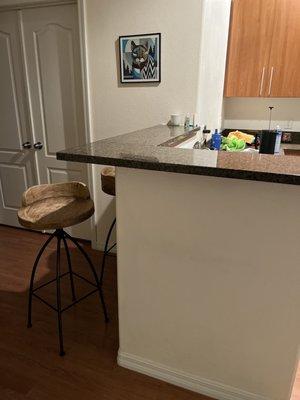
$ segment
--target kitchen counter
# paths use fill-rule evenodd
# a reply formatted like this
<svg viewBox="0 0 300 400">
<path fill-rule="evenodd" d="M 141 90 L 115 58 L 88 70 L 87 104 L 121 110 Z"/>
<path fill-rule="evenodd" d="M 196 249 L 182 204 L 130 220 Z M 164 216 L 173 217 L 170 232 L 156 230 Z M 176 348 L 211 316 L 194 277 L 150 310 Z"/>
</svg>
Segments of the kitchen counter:
<svg viewBox="0 0 300 400">
<path fill-rule="evenodd" d="M 165 125 L 159 125 L 153 127 L 94 142 L 83 146 L 58 152 L 56 157 L 61 160 L 108 165 L 112 165 L 130 168 L 144 169 L 180 173 L 260 181 L 282 183 L 296 185 L 300 185 L 300 158 L 296 156 L 270 155 L 247 153 L 233 153 L 191 149 L 184 149 L 175 147 L 180 143 L 192 137 L 199 128 L 186 130 L 182 127 L 172 127 Z"/>
<path fill-rule="evenodd" d="M 300 330 L 299 310 L 300 306 L 299 232 L 300 160 L 298 156 L 278 156 L 243 153 L 232 153 L 192 149 L 197 131 L 159 125 L 155 127 L 119 136 L 58 153 L 58 159 L 88 163 L 116 165 L 116 195 L 119 346 L 117 361 L 119 365 L 192 390 L 215 399 L 264 400 L 289 400 L 298 362 Z M 99 209 L 94 223 L 103 231 Z M 95 190 L 95 206 L 100 208 L 99 190 Z"/>
</svg>

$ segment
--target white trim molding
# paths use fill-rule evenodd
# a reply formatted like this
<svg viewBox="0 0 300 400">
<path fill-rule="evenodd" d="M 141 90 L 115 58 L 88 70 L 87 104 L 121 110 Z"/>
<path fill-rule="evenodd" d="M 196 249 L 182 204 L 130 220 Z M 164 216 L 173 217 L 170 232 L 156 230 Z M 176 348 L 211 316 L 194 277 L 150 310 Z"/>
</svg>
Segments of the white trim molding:
<svg viewBox="0 0 300 400">
<path fill-rule="evenodd" d="M 161 364 L 133 355 L 119 351 L 117 361 L 119 366 L 147 375 L 178 386 L 213 398 L 219 400 L 271 400 L 271 399 L 229 386 L 177 370 L 173 369 Z"/>
<path fill-rule="evenodd" d="M 36 0 L 34 1 L 30 0 L 26 1 L 26 0 L 21 1 L 17 0 L 11 0 L 8 4 L 0 5 L 0 12 L 2 11 L 15 10 L 20 10 L 30 8 L 45 7 L 52 6 L 56 6 L 72 4 L 76 4 L 76 0 Z"/>
<path fill-rule="evenodd" d="M 85 131 L 85 138 L 87 143 L 92 142 L 92 135 L 91 130 L 92 122 L 91 117 L 90 92 L 89 69 L 88 46 L 87 36 L 86 19 L 86 0 L 78 0 L 77 3 L 78 16 L 79 32 L 80 43 L 81 61 L 82 81 L 83 99 L 84 117 Z M 97 248 L 97 235 L 96 214 L 94 213 L 90 220 L 91 232 L 91 236 L 92 248 Z M 95 198 L 95 189 L 93 171 L 93 166 L 87 163 L 88 179 L 89 187 L 92 198 Z"/>
</svg>

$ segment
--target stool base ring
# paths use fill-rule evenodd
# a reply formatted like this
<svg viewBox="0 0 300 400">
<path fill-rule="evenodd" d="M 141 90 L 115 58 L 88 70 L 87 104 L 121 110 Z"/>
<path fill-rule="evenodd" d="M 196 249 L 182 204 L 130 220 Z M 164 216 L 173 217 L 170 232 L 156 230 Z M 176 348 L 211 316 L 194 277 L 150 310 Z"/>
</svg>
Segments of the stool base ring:
<svg viewBox="0 0 300 400">
<path fill-rule="evenodd" d="M 28 316 L 27 327 L 32 328 L 32 300 L 34 296 L 50 308 L 57 313 L 58 321 L 59 351 L 60 357 L 65 355 L 63 338 L 62 313 L 98 291 L 104 315 L 105 322 L 109 321 L 106 307 L 101 286 L 95 269 L 89 256 L 77 240 L 72 237 L 62 229 L 58 229 L 52 234 L 51 234 L 39 251 L 33 266 L 30 281 L 28 307 Z M 35 276 L 39 262 L 44 252 L 50 243 L 55 238 L 57 239 L 56 260 L 56 277 L 53 279 L 34 288 L 34 282 Z M 87 279 L 79 274 L 74 272 L 72 268 L 70 253 L 68 248 L 67 239 L 73 242 L 84 257 L 91 270 L 94 282 Z M 60 281 L 62 277 L 68 275 L 69 275 L 72 295 L 72 303 L 62 309 L 61 302 L 61 298 Z M 51 304 L 35 293 L 40 289 L 56 281 L 56 307 Z M 76 297 L 74 281 L 74 276 L 83 280 L 95 288 L 85 295 L 79 298 Z M 60 273 L 61 259 L 61 242 L 63 242 L 67 257 L 68 271 L 62 274 Z"/>
</svg>

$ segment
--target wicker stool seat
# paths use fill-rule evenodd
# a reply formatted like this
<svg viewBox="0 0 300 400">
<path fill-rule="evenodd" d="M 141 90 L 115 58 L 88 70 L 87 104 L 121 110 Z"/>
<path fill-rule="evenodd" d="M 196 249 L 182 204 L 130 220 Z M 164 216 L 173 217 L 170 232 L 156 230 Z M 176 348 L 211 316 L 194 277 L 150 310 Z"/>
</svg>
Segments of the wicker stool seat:
<svg viewBox="0 0 300 400">
<path fill-rule="evenodd" d="M 22 207 L 18 212 L 19 223 L 23 226 L 30 229 L 44 230 L 49 229 L 59 229 L 75 225 L 89 218 L 94 212 L 94 204 L 90 196 L 88 188 L 82 183 L 78 182 L 67 182 L 69 183 L 50 184 L 40 185 L 31 187 L 23 194 Z"/>
<path fill-rule="evenodd" d="M 115 167 L 106 167 L 101 170 L 101 184 L 103 192 L 104 192 L 109 195 L 114 196 L 115 196 Z"/>
<path fill-rule="evenodd" d="M 94 204 L 86 185 L 79 182 L 67 182 L 69 183 L 50 184 L 34 186 L 30 188 L 23 194 L 22 201 L 22 206 L 18 212 L 18 218 L 21 225 L 27 228 L 42 230 L 54 229 L 55 231 L 48 238 L 40 250 L 34 263 L 31 275 L 29 291 L 28 316 L 28 327 L 32 327 L 32 301 L 33 297 L 37 298 L 53 310 L 57 312 L 58 320 L 59 346 L 59 353 L 62 357 L 65 354 L 63 341 L 62 318 L 62 313 L 94 293 L 98 292 L 103 310 L 106 323 L 108 321 L 108 317 L 101 287 L 98 276 L 89 256 L 79 242 L 67 233 L 63 228 L 77 224 L 89 218 L 94 212 Z M 40 285 L 34 288 L 34 280 L 39 261 L 45 250 L 53 239 L 57 239 L 56 256 L 56 278 Z M 92 274 L 93 282 L 73 271 L 71 261 L 71 255 L 68 247 L 67 240 L 70 240 L 78 249 L 86 260 Z M 60 279 L 69 274 L 72 297 L 72 303 L 63 308 L 61 300 Z M 56 281 L 56 305 L 51 304 L 41 296 L 36 294 L 38 290 Z M 75 292 L 74 276 L 93 286 L 93 290 L 78 298 Z M 67 257 L 68 271 L 61 274 L 61 248 L 63 245 Z"/>
</svg>

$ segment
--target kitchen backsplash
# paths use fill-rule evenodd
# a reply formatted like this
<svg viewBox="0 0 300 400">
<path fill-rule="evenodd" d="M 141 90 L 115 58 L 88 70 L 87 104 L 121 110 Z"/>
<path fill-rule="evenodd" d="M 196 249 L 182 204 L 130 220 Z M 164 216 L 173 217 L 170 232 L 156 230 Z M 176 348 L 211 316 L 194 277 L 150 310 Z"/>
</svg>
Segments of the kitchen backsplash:
<svg viewBox="0 0 300 400">
<path fill-rule="evenodd" d="M 300 99 L 298 98 L 293 99 L 269 98 L 225 98 L 224 101 L 223 124 L 223 128 L 228 128 L 237 129 L 241 128 L 248 129 L 267 129 L 269 125 L 269 106 L 274 106 L 272 117 L 272 129 L 279 125 L 283 131 L 284 130 L 300 131 Z"/>
</svg>

